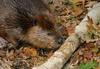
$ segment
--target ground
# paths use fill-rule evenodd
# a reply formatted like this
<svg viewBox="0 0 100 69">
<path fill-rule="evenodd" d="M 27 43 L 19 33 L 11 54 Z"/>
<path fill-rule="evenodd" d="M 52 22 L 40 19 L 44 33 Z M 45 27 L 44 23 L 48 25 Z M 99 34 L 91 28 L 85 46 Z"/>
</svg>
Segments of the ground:
<svg viewBox="0 0 100 69">
<path fill-rule="evenodd" d="M 39 49 L 29 46 L 22 47 L 19 49 L 17 50 L 16 48 L 16 51 L 12 49 L 10 51 L 9 48 L 12 44 L 11 44 L 7 42 L 1 38 L 0 40 L 1 44 L 5 44 L 5 43 L 9 46 L 2 45 L 0 46 L 0 65 L 0 69 L 31 69 L 31 67 L 40 65 L 44 63 L 48 58 L 50 58 L 54 52 L 56 50 L 51 50 Z M 69 36 L 73 33 L 74 33 L 75 28 L 81 21 L 85 16 L 87 13 L 92 7 L 95 3 L 99 3 L 98 2 L 97 0 L 92 1 L 90 0 L 54 0 L 50 0 L 50 2 L 48 4 L 49 6 L 56 16 L 57 23 L 59 26 L 59 24 L 63 25 L 65 32 L 64 30 L 65 35 Z M 74 69 L 76 68 L 76 69 L 80 68 L 78 69 L 85 69 L 85 68 L 89 69 L 100 69 L 100 37 L 99 40 L 92 42 L 87 43 L 87 42 L 82 43 L 80 46 L 74 53 L 71 57 L 69 61 L 70 64 L 74 66 Z M 91 65 L 91 67 L 89 68 L 88 65 Z M 5 46 L 3 47 L 2 48 L 1 46 Z"/>
</svg>

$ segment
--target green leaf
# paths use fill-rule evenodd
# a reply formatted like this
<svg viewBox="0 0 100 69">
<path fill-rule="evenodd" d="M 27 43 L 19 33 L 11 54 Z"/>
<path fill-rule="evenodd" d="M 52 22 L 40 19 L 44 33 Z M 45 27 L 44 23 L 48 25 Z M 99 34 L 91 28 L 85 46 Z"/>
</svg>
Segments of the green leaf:
<svg viewBox="0 0 100 69">
<path fill-rule="evenodd" d="M 92 69 L 96 67 L 97 66 L 97 62 L 96 61 L 92 61 L 87 63 L 82 63 L 79 65 L 79 69 Z"/>
</svg>

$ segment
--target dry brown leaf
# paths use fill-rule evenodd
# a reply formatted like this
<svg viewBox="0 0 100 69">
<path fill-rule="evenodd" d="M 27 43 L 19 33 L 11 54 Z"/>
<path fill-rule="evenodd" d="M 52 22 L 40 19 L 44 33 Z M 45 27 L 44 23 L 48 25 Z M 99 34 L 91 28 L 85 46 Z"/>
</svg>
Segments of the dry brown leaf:
<svg viewBox="0 0 100 69">
<path fill-rule="evenodd" d="M 79 7 L 75 6 L 73 9 L 73 15 L 78 16 L 82 14 L 83 12 L 83 10 Z"/>
<path fill-rule="evenodd" d="M 72 3 L 77 5 L 78 3 L 82 3 L 82 6 L 84 10 L 86 0 L 70 0 L 71 3 L 72 1 Z"/>
<path fill-rule="evenodd" d="M 24 55 L 33 57 L 37 55 L 37 52 L 35 48 L 33 48 L 27 47 L 23 49 L 23 51 Z"/>
<path fill-rule="evenodd" d="M 14 60 L 17 54 L 13 52 L 15 51 L 14 50 L 10 51 L 12 52 L 6 53 L 6 58 L 10 60 Z"/>
<path fill-rule="evenodd" d="M 76 16 L 78 16 L 83 13 L 83 8 L 84 10 L 86 0 L 70 0 L 71 4 L 72 2 L 73 7 L 72 11 L 73 9 L 73 14 Z M 80 6 L 80 4 L 81 4 L 81 5 Z M 79 6 L 78 7 L 78 5 L 79 5 Z"/>
<path fill-rule="evenodd" d="M 88 19 L 88 23 L 87 27 L 89 31 L 94 30 L 99 31 L 100 29 L 99 25 L 97 25 L 93 22 L 92 17 L 91 19 L 88 15 L 87 17 Z"/>
<path fill-rule="evenodd" d="M 68 35 L 70 35 L 74 33 L 75 27 L 71 26 L 69 26 L 68 25 L 67 30 Z"/>
<path fill-rule="evenodd" d="M 74 3 L 85 2 L 87 0 L 70 0 L 70 2 Z"/>
<path fill-rule="evenodd" d="M 90 31 L 94 29 L 93 22 L 93 20 L 88 16 L 87 15 L 88 20 L 88 24 L 87 27 L 89 31 L 90 29 Z"/>
</svg>

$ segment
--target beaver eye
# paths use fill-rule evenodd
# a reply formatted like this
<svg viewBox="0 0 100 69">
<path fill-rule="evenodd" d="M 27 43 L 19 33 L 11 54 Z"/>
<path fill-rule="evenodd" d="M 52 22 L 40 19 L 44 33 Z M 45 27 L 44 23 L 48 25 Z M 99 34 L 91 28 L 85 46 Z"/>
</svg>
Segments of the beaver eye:
<svg viewBox="0 0 100 69">
<path fill-rule="evenodd" d="M 37 20 L 33 20 L 32 23 L 33 26 L 36 26 L 37 24 Z"/>
</svg>

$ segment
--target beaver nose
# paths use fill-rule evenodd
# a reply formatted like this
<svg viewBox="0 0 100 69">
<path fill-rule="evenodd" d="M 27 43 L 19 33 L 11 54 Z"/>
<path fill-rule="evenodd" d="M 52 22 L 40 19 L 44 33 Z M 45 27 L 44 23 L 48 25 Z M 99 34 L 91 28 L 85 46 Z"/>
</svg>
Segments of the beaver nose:
<svg viewBox="0 0 100 69">
<path fill-rule="evenodd" d="M 59 44 L 64 44 L 62 43 L 66 40 L 67 36 L 59 36 L 61 37 L 57 37 L 55 41 Z"/>
</svg>

